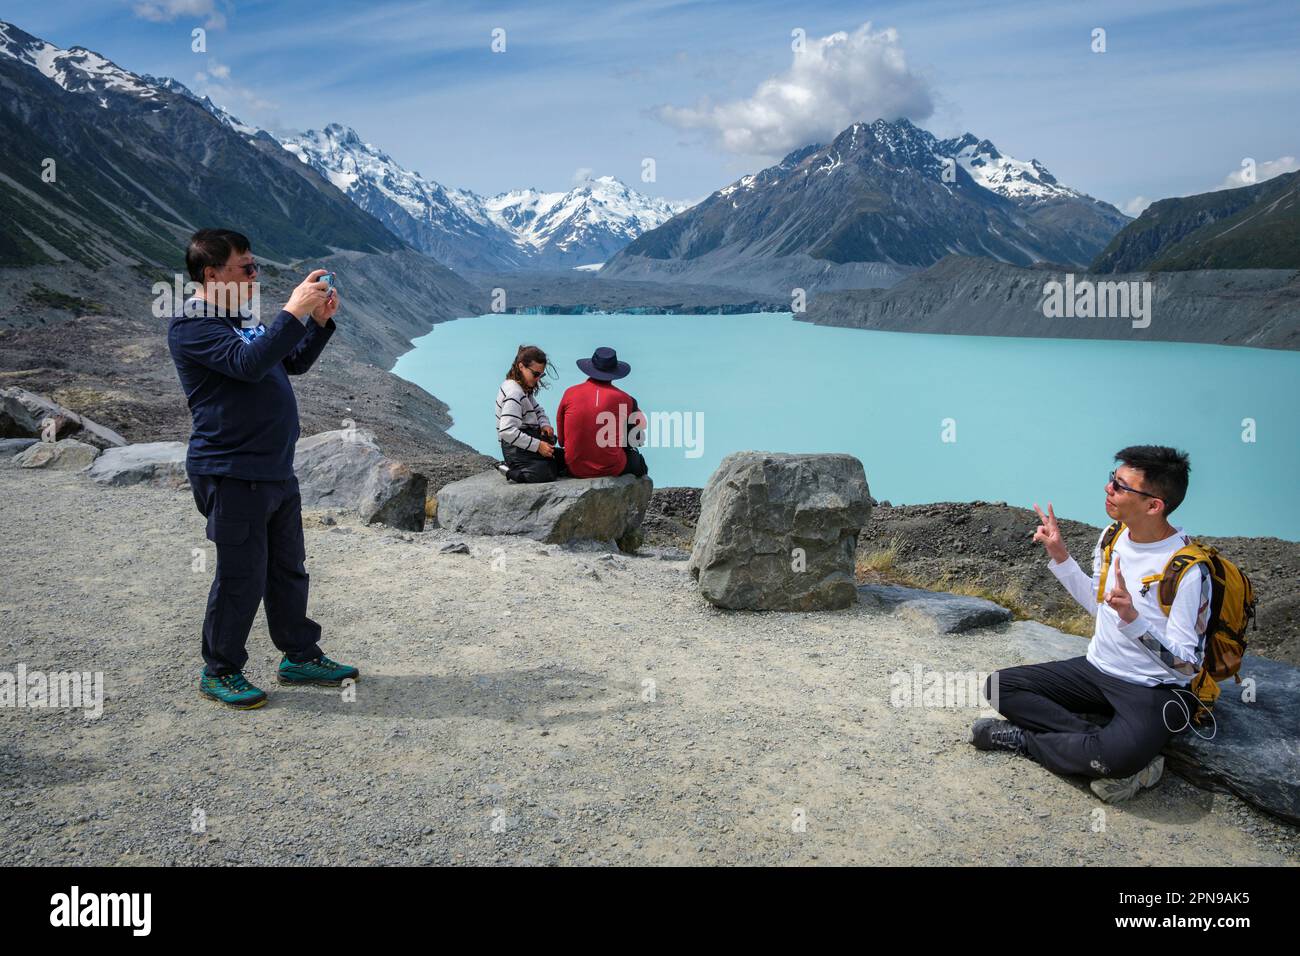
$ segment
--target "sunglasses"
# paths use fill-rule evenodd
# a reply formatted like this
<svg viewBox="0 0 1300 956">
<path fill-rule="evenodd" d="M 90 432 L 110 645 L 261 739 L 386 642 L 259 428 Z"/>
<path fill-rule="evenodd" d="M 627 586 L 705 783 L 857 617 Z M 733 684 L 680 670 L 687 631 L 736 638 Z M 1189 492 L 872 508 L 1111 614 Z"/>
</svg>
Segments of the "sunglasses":
<svg viewBox="0 0 1300 956">
<path fill-rule="evenodd" d="M 242 270 L 246 276 L 251 277 L 258 274 L 259 268 L 257 262 L 250 262 L 242 265 L 235 266 L 234 268 Z"/>
<path fill-rule="evenodd" d="M 1108 483 L 1118 491 L 1128 493 L 1132 493 L 1163 501 L 1164 499 L 1159 496 L 1142 491 L 1128 486 L 1118 479 L 1116 470 L 1109 473 Z"/>
<path fill-rule="evenodd" d="M 525 366 L 526 370 L 531 373 L 534 377 L 538 378 L 543 377 L 546 373 L 546 367 L 540 370 Z"/>
</svg>

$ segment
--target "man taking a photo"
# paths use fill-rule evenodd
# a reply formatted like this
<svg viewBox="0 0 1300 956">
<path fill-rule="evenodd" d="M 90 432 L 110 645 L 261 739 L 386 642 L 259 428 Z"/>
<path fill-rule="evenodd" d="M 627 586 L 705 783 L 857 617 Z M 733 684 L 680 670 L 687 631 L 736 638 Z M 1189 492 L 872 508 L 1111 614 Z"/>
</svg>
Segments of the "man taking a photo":
<svg viewBox="0 0 1300 956">
<path fill-rule="evenodd" d="M 1085 574 L 1067 551 L 1050 502 L 1034 534 L 1049 555 L 1049 569 L 1082 607 L 1095 616 L 1095 628 L 1086 656 L 1001 670 L 990 678 L 986 694 L 1007 721 L 987 718 L 975 721 L 971 741 L 979 750 L 1004 750 L 1030 757 L 1057 773 L 1088 775 L 1092 791 L 1106 803 L 1125 799 L 1160 780 L 1164 762 L 1160 752 L 1179 726 L 1186 708 L 1177 697 L 1201 667 L 1212 585 L 1202 566 L 1193 566 L 1180 580 L 1167 617 L 1162 609 L 1155 586 L 1171 558 L 1190 539 L 1167 519 L 1183 500 L 1188 486 L 1189 465 L 1186 454 L 1163 446 L 1133 446 L 1121 450 L 1105 487 L 1107 516 L 1123 526 L 1106 550 L 1104 531 L 1094 551 L 1092 576 Z M 1109 722 L 1094 723 L 1092 715 L 1109 716 Z M 1108 587 L 1101 598 L 1103 574 Z"/>
<path fill-rule="evenodd" d="M 308 586 L 298 484 L 293 469 L 294 445 L 299 436 L 298 408 L 288 376 L 307 373 L 333 333 L 339 300 L 321 268 L 309 273 L 268 328 L 248 314 L 258 272 L 247 237 L 226 229 L 202 229 L 190 238 L 186 256 L 188 274 L 203 289 L 183 305 L 169 326 L 168 343 L 194 421 L 187 456 L 187 471 L 198 510 L 207 518 L 207 537 L 216 544 L 217 564 L 202 630 L 202 653 L 205 663 L 199 692 L 211 699 L 242 710 L 262 707 L 267 695 L 245 679 L 246 643 L 259 604 L 264 602 L 270 638 L 283 655 L 276 678 L 282 683 L 336 685 L 359 676 L 358 669 L 329 660 L 319 646 L 320 626 L 307 617 Z"/>
</svg>

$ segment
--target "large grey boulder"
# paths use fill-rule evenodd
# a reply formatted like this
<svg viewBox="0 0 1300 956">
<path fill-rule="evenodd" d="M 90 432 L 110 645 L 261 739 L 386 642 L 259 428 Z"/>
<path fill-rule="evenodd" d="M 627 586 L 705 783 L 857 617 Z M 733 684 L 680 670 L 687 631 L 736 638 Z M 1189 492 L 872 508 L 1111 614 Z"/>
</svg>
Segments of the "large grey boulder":
<svg viewBox="0 0 1300 956">
<path fill-rule="evenodd" d="M 1213 739 L 1205 740 L 1186 729 L 1174 735 L 1163 751 L 1169 767 L 1200 787 L 1219 792 L 1231 792 L 1252 805 L 1294 823 L 1300 823 L 1300 703 L 1300 668 L 1247 654 L 1240 671 L 1242 686 L 1230 679 L 1221 684 L 1221 695 L 1214 709 L 1215 724 L 1195 727 L 1202 734 L 1214 733 Z M 1018 621 L 996 632 L 1017 664 L 1078 657 L 1087 653 L 1088 641 L 1036 622 Z M 1170 706 L 1170 725 L 1179 727 L 1183 717 Z"/>
<path fill-rule="evenodd" d="M 56 442 L 37 442 L 15 456 L 15 464 L 22 468 L 42 468 L 52 470 L 79 471 L 89 467 L 99 454 L 99 450 L 93 446 L 74 439 L 63 439 Z"/>
<path fill-rule="evenodd" d="M 710 478 L 701 498 L 701 511 L 689 565 L 704 597 L 717 606 L 735 609 L 778 610 L 815 610 L 848 608 L 857 598 L 854 566 L 857 535 L 870 517 L 871 499 L 862 463 L 850 455 L 743 452 L 727 456 Z"/>
<path fill-rule="evenodd" d="M 640 543 L 640 529 L 654 486 L 649 478 L 625 476 L 588 479 L 564 478 L 550 483 L 522 484 L 510 483 L 497 471 L 489 471 L 446 485 L 437 492 L 437 517 L 441 526 L 460 533 L 484 535 L 520 535 L 546 542 L 564 544 L 589 540 L 633 552 Z"/>
<path fill-rule="evenodd" d="M 1208 789 L 1235 794 L 1251 804 L 1300 825 L 1300 668 L 1247 654 L 1239 673 L 1244 683 L 1240 686 L 1230 679 L 1220 684 L 1221 695 L 1213 710 L 1215 724 L 1195 727 L 1201 734 L 1215 733 L 1212 740 L 1205 740 L 1188 731 L 1175 735 L 1164 750 L 1170 766 L 1188 779 Z"/>
<path fill-rule="evenodd" d="M 307 507 L 330 507 L 356 511 L 366 523 L 381 523 L 400 530 L 423 531 L 428 480 L 404 464 L 385 457 L 375 443 L 373 434 L 365 430 L 345 429 L 324 432 L 300 440 L 296 445 L 294 470 L 299 482 L 303 505 Z"/>
<path fill-rule="evenodd" d="M 41 438 L 45 429 L 45 421 L 53 419 L 56 439 L 74 436 L 79 440 L 100 449 L 123 446 L 128 443 L 121 435 L 78 414 L 41 395 L 19 387 L 0 388 L 0 437 L 14 438 L 29 437 Z"/>
<path fill-rule="evenodd" d="M 180 489 L 189 483 L 185 467 L 187 444 L 182 442 L 133 443 L 123 447 L 109 449 L 102 453 L 89 470 L 88 476 L 98 483 L 115 486 L 147 484 Z"/>
<path fill-rule="evenodd" d="M 861 601 L 866 604 L 923 622 L 946 634 L 956 634 L 979 628 L 1009 622 L 1013 616 L 1011 611 L 991 601 L 981 598 L 893 585 L 861 585 L 858 590 Z"/>
</svg>

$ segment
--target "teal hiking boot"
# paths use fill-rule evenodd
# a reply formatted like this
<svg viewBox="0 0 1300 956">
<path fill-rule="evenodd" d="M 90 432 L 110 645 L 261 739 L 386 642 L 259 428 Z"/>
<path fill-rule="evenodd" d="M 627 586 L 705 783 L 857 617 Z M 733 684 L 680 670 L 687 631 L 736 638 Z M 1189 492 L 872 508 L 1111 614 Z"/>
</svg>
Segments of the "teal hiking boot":
<svg viewBox="0 0 1300 956">
<path fill-rule="evenodd" d="M 267 699 L 266 693 L 248 682 L 240 672 L 215 677 L 203 673 L 199 685 L 200 693 L 205 697 L 236 709 L 254 709 L 262 707 Z"/>
<path fill-rule="evenodd" d="M 295 664 L 289 661 L 286 655 L 282 660 L 277 671 L 277 682 L 284 684 L 304 684 L 324 686 L 340 686 L 344 680 L 351 679 L 355 680 L 360 676 L 357 668 L 338 663 L 323 655 L 315 660 Z"/>
</svg>

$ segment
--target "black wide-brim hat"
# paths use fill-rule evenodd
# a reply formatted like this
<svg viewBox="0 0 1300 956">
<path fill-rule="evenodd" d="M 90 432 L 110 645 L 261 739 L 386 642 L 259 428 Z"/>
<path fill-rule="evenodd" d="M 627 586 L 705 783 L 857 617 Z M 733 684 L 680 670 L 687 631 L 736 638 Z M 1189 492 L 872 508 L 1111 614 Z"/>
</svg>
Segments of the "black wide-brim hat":
<svg viewBox="0 0 1300 956">
<path fill-rule="evenodd" d="M 610 381 L 624 377 L 630 373 L 631 368 L 629 364 L 618 360 L 616 350 L 606 347 L 600 347 L 595 350 L 590 359 L 579 359 L 576 363 L 580 370 L 590 378 L 602 381 Z"/>
</svg>

